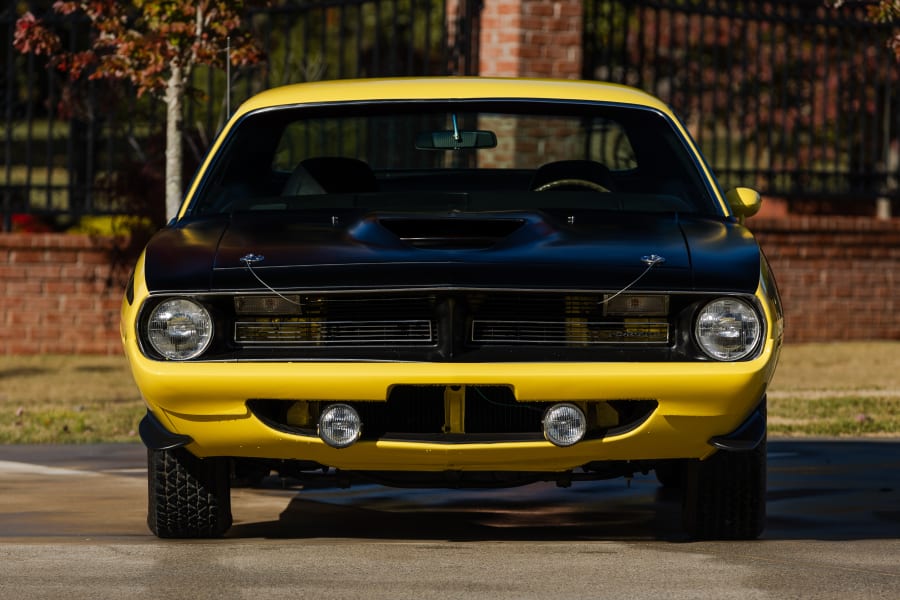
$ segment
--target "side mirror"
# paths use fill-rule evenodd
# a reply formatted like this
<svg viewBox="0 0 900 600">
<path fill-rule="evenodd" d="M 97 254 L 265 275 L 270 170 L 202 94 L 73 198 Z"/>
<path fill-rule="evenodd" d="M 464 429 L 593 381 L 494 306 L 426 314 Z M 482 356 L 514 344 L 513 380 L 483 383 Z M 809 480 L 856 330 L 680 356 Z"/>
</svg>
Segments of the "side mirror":
<svg viewBox="0 0 900 600">
<path fill-rule="evenodd" d="M 737 187 L 726 192 L 726 199 L 733 212 L 742 223 L 745 218 L 753 216 L 758 212 L 761 206 L 761 198 L 758 192 L 750 188 L 742 187 Z"/>
</svg>

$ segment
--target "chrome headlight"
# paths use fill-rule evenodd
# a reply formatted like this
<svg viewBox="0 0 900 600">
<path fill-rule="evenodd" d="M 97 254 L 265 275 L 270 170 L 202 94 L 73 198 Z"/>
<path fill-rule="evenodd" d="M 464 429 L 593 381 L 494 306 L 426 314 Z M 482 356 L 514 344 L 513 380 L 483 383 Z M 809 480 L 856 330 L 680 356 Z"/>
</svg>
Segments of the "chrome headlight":
<svg viewBox="0 0 900 600">
<path fill-rule="evenodd" d="M 147 338 L 152 347 L 165 358 L 171 360 L 186 360 L 197 357 L 207 349 L 213 336 L 213 323 L 209 312 L 201 305 L 188 299 L 178 298 L 162 302 L 151 311 L 147 323 Z"/>
<path fill-rule="evenodd" d="M 752 306 L 744 300 L 733 298 L 719 298 L 708 303 L 699 312 L 695 327 L 695 337 L 702 350 L 710 357 L 722 361 L 737 361 L 753 353 L 759 343 L 762 329 L 759 316 Z"/>
</svg>

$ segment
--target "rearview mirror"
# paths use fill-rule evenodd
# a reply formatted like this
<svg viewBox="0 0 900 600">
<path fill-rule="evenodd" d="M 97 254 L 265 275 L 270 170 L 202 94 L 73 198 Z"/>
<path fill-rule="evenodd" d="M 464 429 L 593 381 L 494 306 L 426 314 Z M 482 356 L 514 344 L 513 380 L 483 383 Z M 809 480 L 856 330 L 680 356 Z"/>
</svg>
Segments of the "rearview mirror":
<svg viewBox="0 0 900 600">
<path fill-rule="evenodd" d="M 497 138 L 493 131 L 476 130 L 472 131 L 458 131 L 437 131 L 421 132 L 416 136 L 415 147 L 420 150 L 452 150 L 486 148 L 493 148 L 497 146 Z"/>
<path fill-rule="evenodd" d="M 469 131 L 460 130 L 458 117 L 456 113 L 451 113 L 450 118 L 453 129 L 449 131 L 433 131 L 419 133 L 416 138 L 416 149 L 431 150 L 452 150 L 486 148 L 494 148 L 497 144 L 497 139 L 495 133 L 491 131 L 473 130 Z"/>
</svg>

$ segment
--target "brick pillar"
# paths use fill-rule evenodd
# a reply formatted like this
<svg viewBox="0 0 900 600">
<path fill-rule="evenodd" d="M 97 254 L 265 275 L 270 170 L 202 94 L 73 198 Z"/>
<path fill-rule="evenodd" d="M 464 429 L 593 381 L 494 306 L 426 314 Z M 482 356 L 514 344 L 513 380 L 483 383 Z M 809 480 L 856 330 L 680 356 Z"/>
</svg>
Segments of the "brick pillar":
<svg viewBox="0 0 900 600">
<path fill-rule="evenodd" d="M 479 50 L 479 76 L 559 78 L 576 79 L 582 76 L 582 48 L 583 0 L 486 0 L 481 11 Z"/>
<path fill-rule="evenodd" d="M 582 76 L 582 59 L 583 0 L 485 0 L 482 5 L 478 30 L 478 75 L 486 77 L 522 77 L 576 79 Z M 536 138 L 527 121 L 514 122 L 498 117 L 478 122 L 480 128 L 498 131 L 504 140 L 504 148 L 479 156 L 479 166 L 486 168 L 530 168 L 545 162 L 546 147 L 533 143 Z M 456 38 L 463 0 L 448 0 L 448 23 L 451 41 Z M 560 134 L 559 139 L 565 140 L 566 136 Z"/>
</svg>

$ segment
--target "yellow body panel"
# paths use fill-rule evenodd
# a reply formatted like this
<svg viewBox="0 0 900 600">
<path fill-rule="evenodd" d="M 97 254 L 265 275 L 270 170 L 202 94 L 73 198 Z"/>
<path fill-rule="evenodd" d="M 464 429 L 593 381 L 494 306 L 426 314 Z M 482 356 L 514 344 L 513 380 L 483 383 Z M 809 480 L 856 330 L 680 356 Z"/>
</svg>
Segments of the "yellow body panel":
<svg viewBox="0 0 900 600">
<path fill-rule="evenodd" d="M 771 343 L 759 360 L 739 364 L 535 363 L 444 364 L 423 363 L 242 363 L 240 370 L 228 363 L 187 364 L 154 362 L 139 355 L 135 348 L 130 352 L 135 377 L 151 409 L 170 431 L 191 436 L 196 441 L 188 448 L 199 456 L 221 455 L 312 460 L 343 469 L 437 470 L 454 469 L 493 470 L 566 470 L 594 460 L 630 460 L 660 458 L 702 458 L 713 452 L 706 439 L 733 431 L 762 398 L 770 372 L 773 349 Z M 291 435 L 267 427 L 250 413 L 245 401 L 252 398 L 311 400 L 385 401 L 391 386 L 403 384 L 438 385 L 510 385 L 519 401 L 570 401 L 633 398 L 658 399 L 659 407 L 647 422 L 631 432 L 601 440 L 584 442 L 570 448 L 558 448 L 547 442 L 472 444 L 449 444 L 398 442 L 362 442 L 348 449 L 333 450 L 317 438 Z"/>
</svg>

